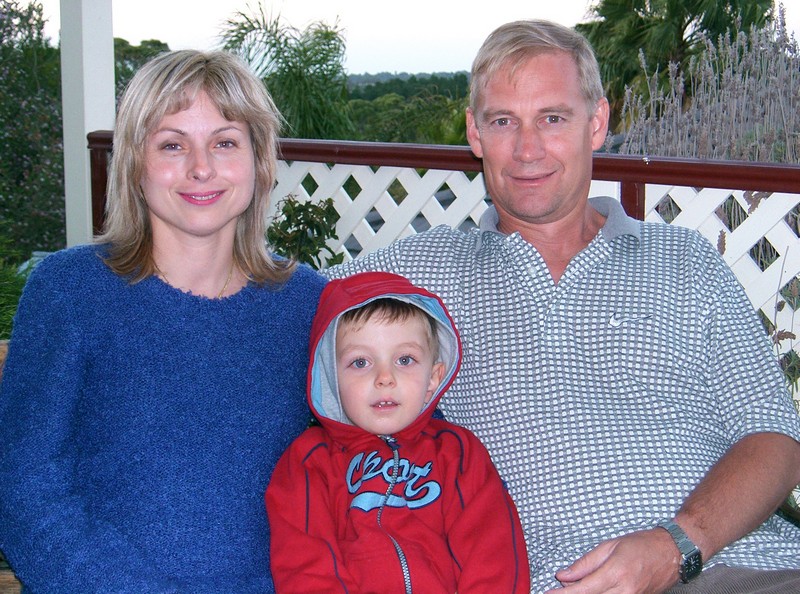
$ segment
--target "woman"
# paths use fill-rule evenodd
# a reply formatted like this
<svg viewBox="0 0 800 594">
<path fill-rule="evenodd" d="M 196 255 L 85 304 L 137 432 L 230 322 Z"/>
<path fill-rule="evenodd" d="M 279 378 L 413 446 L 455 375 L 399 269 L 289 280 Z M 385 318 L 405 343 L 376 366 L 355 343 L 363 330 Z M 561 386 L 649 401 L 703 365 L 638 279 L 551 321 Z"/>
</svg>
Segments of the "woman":
<svg viewBox="0 0 800 594">
<path fill-rule="evenodd" d="M 67 249 L 46 258 L 31 275 L 19 307 L 0 395 L 0 546 L 23 584 L 34 592 L 271 592 L 268 531 L 262 494 L 278 456 L 308 423 L 308 411 L 303 398 L 309 328 L 324 281 L 310 269 L 271 258 L 264 244 L 265 211 L 275 176 L 279 115 L 262 83 L 237 59 L 223 52 L 177 51 L 153 59 L 133 78 L 119 106 L 109 184 L 107 226 L 96 244 Z"/>
</svg>

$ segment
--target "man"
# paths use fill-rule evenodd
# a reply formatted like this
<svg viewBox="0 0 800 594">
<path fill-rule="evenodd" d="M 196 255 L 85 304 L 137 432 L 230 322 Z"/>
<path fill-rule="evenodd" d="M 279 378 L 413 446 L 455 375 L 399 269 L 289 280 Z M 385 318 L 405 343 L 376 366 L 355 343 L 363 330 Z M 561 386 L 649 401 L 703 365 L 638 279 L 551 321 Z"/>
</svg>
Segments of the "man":
<svg viewBox="0 0 800 594">
<path fill-rule="evenodd" d="M 593 152 L 605 142 L 609 110 L 590 45 L 572 30 L 540 20 L 503 25 L 486 40 L 473 65 L 467 137 L 474 153 L 483 159 L 486 187 L 494 205 L 481 220 L 480 229 L 466 234 L 442 226 L 331 270 L 336 277 L 373 268 L 397 272 L 443 297 L 461 332 L 465 351 L 461 374 L 441 406 L 447 418 L 470 428 L 484 441 L 517 503 L 526 535 L 534 593 L 556 588 L 575 593 L 664 592 L 683 580 L 675 592 L 800 592 L 800 531 L 772 514 L 800 478 L 800 424 L 767 339 L 740 285 L 711 245 L 691 230 L 630 220 L 613 198 L 588 199 Z M 756 583 L 777 582 L 776 590 L 756 590 Z"/>
</svg>

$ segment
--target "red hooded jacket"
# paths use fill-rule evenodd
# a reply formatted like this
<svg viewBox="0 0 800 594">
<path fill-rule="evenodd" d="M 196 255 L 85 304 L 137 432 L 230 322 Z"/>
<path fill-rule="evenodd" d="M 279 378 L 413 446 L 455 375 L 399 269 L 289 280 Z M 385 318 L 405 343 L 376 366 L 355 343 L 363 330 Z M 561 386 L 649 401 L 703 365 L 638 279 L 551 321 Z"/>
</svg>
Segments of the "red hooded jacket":
<svg viewBox="0 0 800 594">
<path fill-rule="evenodd" d="M 399 276 L 380 272 L 369 272 L 330 282 L 324 289 L 311 331 L 308 401 L 321 426 L 310 427 L 290 447 L 277 464 L 265 496 L 271 531 L 271 568 L 277 593 L 341 593 L 494 594 L 529 593 L 529 570 L 524 540 L 516 509 L 485 448 L 470 431 L 433 416 L 436 405 L 453 380 L 460 364 L 461 348 L 456 328 L 440 299 Z M 406 301 L 424 310 L 437 321 L 441 360 L 447 369 L 436 394 L 414 422 L 388 439 L 362 430 L 351 423 L 341 407 L 336 379 L 335 338 L 339 315 L 373 300 L 387 297 Z"/>
</svg>

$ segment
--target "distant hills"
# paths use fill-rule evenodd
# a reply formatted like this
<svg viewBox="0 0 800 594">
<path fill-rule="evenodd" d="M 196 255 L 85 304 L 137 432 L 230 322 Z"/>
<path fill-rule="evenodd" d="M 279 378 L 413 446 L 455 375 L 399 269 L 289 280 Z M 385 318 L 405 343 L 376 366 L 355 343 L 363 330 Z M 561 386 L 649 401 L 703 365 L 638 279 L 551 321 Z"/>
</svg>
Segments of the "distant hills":
<svg viewBox="0 0 800 594">
<path fill-rule="evenodd" d="M 441 78 L 452 78 L 459 74 L 465 75 L 468 79 L 470 74 L 466 71 L 461 71 L 457 72 L 413 73 L 401 72 L 382 72 L 374 74 L 367 73 L 361 74 L 348 74 L 348 86 L 354 87 L 377 83 L 397 79 L 406 81 L 413 77 L 418 79 Z"/>
</svg>

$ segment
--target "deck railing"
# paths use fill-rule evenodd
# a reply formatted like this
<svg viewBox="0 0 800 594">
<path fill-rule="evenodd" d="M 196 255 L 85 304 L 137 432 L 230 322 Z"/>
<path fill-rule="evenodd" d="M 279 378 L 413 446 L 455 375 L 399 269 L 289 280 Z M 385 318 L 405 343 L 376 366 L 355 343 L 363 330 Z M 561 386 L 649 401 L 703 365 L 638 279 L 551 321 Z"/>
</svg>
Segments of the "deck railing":
<svg viewBox="0 0 800 594">
<path fill-rule="evenodd" d="M 595 154 L 591 195 L 615 195 L 631 216 L 648 221 L 663 221 L 697 229 L 716 246 L 743 284 L 754 307 L 761 310 L 776 328 L 800 337 L 800 317 L 794 314 L 800 303 L 800 231 L 798 225 L 800 194 L 800 166 L 741 162 L 717 162 L 683 159 Z M 332 198 L 341 217 L 337 226 L 338 239 L 330 246 L 350 258 L 440 223 L 464 228 L 475 224 L 487 206 L 481 163 L 467 147 L 286 139 L 281 141 L 278 181 L 273 194 L 273 206 L 289 194 L 306 201 Z M 92 173 L 92 199 L 95 228 L 102 224 L 107 164 L 112 144 L 112 132 L 100 131 L 88 134 Z M 775 348 L 783 354 L 800 344 L 788 335 Z"/>
</svg>

